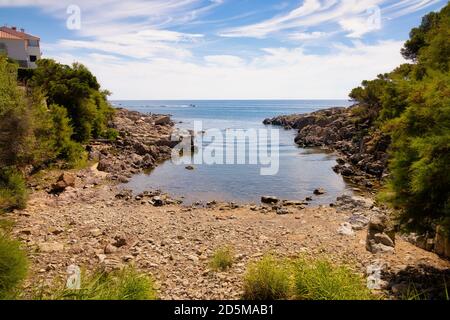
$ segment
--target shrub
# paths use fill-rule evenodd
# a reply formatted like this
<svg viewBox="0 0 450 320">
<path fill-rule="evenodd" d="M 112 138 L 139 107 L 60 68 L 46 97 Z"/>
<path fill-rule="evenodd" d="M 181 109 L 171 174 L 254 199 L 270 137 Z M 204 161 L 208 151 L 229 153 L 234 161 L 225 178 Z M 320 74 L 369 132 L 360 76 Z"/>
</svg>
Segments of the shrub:
<svg viewBox="0 0 450 320">
<path fill-rule="evenodd" d="M 211 268 L 215 270 L 219 270 L 223 271 L 231 267 L 233 263 L 234 258 L 232 249 L 229 247 L 222 247 L 224 248 L 219 248 L 214 254 L 211 260 L 210 264 Z"/>
<path fill-rule="evenodd" d="M 368 300 L 372 298 L 370 292 L 366 287 L 362 278 L 356 275 L 345 266 L 333 266 L 329 261 L 321 259 L 314 261 L 301 258 L 294 262 L 293 271 L 294 269 L 294 290 L 296 298 L 302 300 Z"/>
<path fill-rule="evenodd" d="M 157 296 L 153 279 L 146 275 L 140 273 L 133 267 L 127 267 L 127 268 L 109 273 L 102 271 L 97 271 L 90 275 L 82 274 L 81 289 L 77 290 L 63 289 L 58 290 L 49 298 L 53 300 L 156 300 Z"/>
<path fill-rule="evenodd" d="M 15 209 L 21 209 L 25 207 L 27 198 L 27 192 L 26 188 L 25 181 L 22 174 L 12 168 L 4 168 L 0 170 L 0 213 L 2 212 L 9 211 Z"/>
<path fill-rule="evenodd" d="M 42 90 L 46 97 L 49 104 L 55 104 L 64 107 L 67 111 L 69 117 L 74 130 L 73 138 L 79 142 L 86 142 L 92 137 L 96 138 L 103 137 L 107 129 L 107 124 L 113 114 L 113 108 L 108 104 L 107 97 L 109 92 L 100 90 L 100 86 L 96 78 L 85 66 L 76 63 L 71 66 L 63 65 L 49 59 L 42 59 L 38 61 L 38 67 L 29 83 L 32 88 Z"/>
<path fill-rule="evenodd" d="M 19 241 L 11 240 L 4 231 L 0 230 L 0 299 L 11 299 L 15 297 L 17 288 L 26 276 L 28 264 L 26 254 L 21 250 Z"/>
<path fill-rule="evenodd" d="M 289 270 L 284 262 L 280 262 L 271 256 L 265 256 L 263 259 L 250 265 L 244 279 L 244 299 L 251 300 L 276 300 L 287 299 L 290 294 L 291 279 Z"/>
</svg>

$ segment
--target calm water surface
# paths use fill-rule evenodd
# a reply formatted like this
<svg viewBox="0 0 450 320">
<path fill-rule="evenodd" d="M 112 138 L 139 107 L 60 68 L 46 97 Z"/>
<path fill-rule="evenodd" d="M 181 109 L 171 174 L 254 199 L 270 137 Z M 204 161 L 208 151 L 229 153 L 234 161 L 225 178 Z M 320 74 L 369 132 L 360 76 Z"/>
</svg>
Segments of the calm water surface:
<svg viewBox="0 0 450 320">
<path fill-rule="evenodd" d="M 258 202 L 262 195 L 273 195 L 282 199 L 301 200 L 311 195 L 314 189 L 322 187 L 328 191 L 326 195 L 314 198 L 314 204 L 327 204 L 334 201 L 338 195 L 351 191 L 341 177 L 332 171 L 336 159 L 334 155 L 315 149 L 301 149 L 295 145 L 294 140 L 296 134 L 295 130 L 286 130 L 280 129 L 279 170 L 278 174 L 273 176 L 260 176 L 261 165 L 195 165 L 195 171 L 186 170 L 184 165 L 175 165 L 171 160 L 164 163 L 148 174 L 136 175 L 125 187 L 138 192 L 154 189 L 160 189 L 176 197 L 184 197 L 186 203 L 215 200 L 241 202 L 239 203 Z M 283 114 L 302 114 L 325 108 L 351 105 L 347 100 L 282 100 L 280 101 L 113 101 L 112 103 L 116 106 L 147 113 L 170 114 L 179 128 L 193 129 L 193 121 L 202 121 L 204 130 L 213 129 L 260 129 L 268 128 L 261 123 L 264 119 Z M 235 142 L 238 148 L 246 148 L 251 152 L 256 152 L 257 146 L 249 146 L 244 140 Z"/>
</svg>

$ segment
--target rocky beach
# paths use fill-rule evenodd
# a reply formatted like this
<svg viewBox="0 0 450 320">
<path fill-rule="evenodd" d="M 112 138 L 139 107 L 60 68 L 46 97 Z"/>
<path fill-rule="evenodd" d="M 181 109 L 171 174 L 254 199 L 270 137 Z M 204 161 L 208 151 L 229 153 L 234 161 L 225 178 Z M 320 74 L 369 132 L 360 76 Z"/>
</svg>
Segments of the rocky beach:
<svg viewBox="0 0 450 320">
<path fill-rule="evenodd" d="M 335 262 L 352 265 L 355 272 L 367 278 L 368 286 L 382 298 L 400 298 L 409 288 L 410 281 L 416 279 L 431 296 L 441 294 L 434 291 L 435 285 L 442 282 L 442 274 L 448 274 L 449 262 L 410 243 L 407 238 L 396 233 L 388 218 L 389 212 L 364 193 L 359 196 L 343 196 L 326 206 L 314 207 L 308 205 L 310 200 L 326 192 L 326 187 L 317 190 L 307 199 L 282 199 L 262 195 L 261 203 L 242 205 L 214 201 L 185 206 L 180 199 L 173 199 L 159 190 L 150 190 L 136 195 L 120 186 L 135 174 L 151 169 L 169 158 L 174 143 L 169 139 L 175 125 L 168 116 L 150 115 L 119 109 L 110 125 L 120 133 L 116 142 L 96 141 L 87 146 L 91 163 L 91 167 L 80 170 L 44 172 L 30 181 L 33 190 L 26 210 L 15 210 L 10 216 L 15 222 L 14 233 L 23 243 L 32 262 L 32 270 L 26 282 L 26 288 L 50 288 L 57 280 L 65 281 L 67 267 L 73 264 L 92 271 L 101 268 L 109 270 L 133 264 L 156 279 L 160 299 L 238 299 L 242 297 L 243 276 L 249 263 L 270 252 L 279 257 L 324 256 Z M 340 152 L 341 156 L 335 170 L 370 189 L 385 174 L 386 160 L 386 146 L 381 138 L 376 141 L 365 139 L 363 144 L 355 145 L 353 138 L 356 134 L 351 108 L 326 110 L 307 115 L 278 117 L 264 122 L 300 130 L 296 142 L 302 146 L 324 146 Z M 233 249 L 235 262 L 229 271 L 217 272 L 210 268 L 209 262 L 215 250 L 226 245 Z"/>
</svg>

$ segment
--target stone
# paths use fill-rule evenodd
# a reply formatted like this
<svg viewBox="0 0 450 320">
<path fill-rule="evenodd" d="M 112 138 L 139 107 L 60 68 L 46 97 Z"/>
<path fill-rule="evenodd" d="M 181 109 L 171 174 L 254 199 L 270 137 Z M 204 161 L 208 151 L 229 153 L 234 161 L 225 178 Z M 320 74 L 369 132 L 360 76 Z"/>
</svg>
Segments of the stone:
<svg viewBox="0 0 450 320">
<path fill-rule="evenodd" d="M 280 215 L 285 215 L 289 214 L 289 211 L 285 208 L 277 208 L 276 211 L 277 214 Z"/>
<path fill-rule="evenodd" d="M 349 223 L 342 223 L 338 229 L 339 230 L 337 230 L 340 235 L 351 236 L 353 236 L 355 234 L 353 230 L 352 225 Z"/>
<path fill-rule="evenodd" d="M 45 253 L 49 253 L 62 251 L 64 250 L 64 246 L 62 243 L 54 242 L 43 242 L 38 245 L 39 251 Z"/>
<path fill-rule="evenodd" d="M 302 202 L 304 201 L 289 200 L 284 200 L 283 203 L 284 206 L 302 206 L 306 203 Z"/>
<path fill-rule="evenodd" d="M 108 172 L 112 169 L 113 165 L 113 164 L 112 160 L 108 159 L 103 159 L 98 163 L 97 170 L 104 172 Z"/>
<path fill-rule="evenodd" d="M 117 252 L 117 247 L 115 247 L 115 246 L 111 244 L 107 244 L 104 249 L 104 253 L 107 254 L 112 254 L 116 252 Z"/>
<path fill-rule="evenodd" d="M 119 199 L 123 199 L 128 200 L 132 198 L 133 194 L 132 190 L 124 189 L 119 192 L 119 193 L 115 195 L 115 198 Z"/>
<path fill-rule="evenodd" d="M 195 170 L 195 167 L 191 165 L 189 165 L 185 167 L 185 169 L 190 171 Z"/>
<path fill-rule="evenodd" d="M 97 228 L 93 229 L 92 228 L 89 232 L 89 234 L 93 237 L 98 237 L 102 235 L 103 234 L 101 230 Z"/>
<path fill-rule="evenodd" d="M 394 253 L 394 247 L 387 246 L 380 243 L 376 243 L 374 240 L 370 240 L 367 246 L 369 251 L 374 254 L 387 253 Z"/>
<path fill-rule="evenodd" d="M 120 235 L 116 236 L 115 235 L 114 240 L 115 240 L 113 244 L 113 246 L 117 247 L 118 248 L 125 246 L 127 243 L 127 241 L 125 237 Z"/>
<path fill-rule="evenodd" d="M 131 255 L 125 255 L 127 256 L 123 256 L 122 259 L 124 262 L 129 262 L 133 260 L 135 258 Z"/>
<path fill-rule="evenodd" d="M 349 222 L 354 230 L 359 231 L 357 230 L 362 230 L 368 225 L 370 220 L 367 217 L 360 215 L 353 214 L 349 219 Z"/>
<path fill-rule="evenodd" d="M 375 239 L 376 243 L 380 243 L 386 246 L 391 247 L 395 247 L 395 245 L 391 238 L 386 234 L 382 233 L 378 233 L 374 235 L 374 241 Z"/>
<path fill-rule="evenodd" d="M 58 179 L 56 183 L 52 185 L 52 192 L 57 193 L 61 193 L 65 191 L 67 187 L 75 187 L 75 178 L 76 177 L 69 173 L 64 172 Z"/>
<path fill-rule="evenodd" d="M 162 198 L 158 196 L 154 197 L 153 196 L 152 202 L 153 206 L 158 207 L 164 206 L 165 203 L 163 199 L 162 201 Z"/>
<path fill-rule="evenodd" d="M 155 125 L 169 125 L 171 122 L 171 120 L 169 116 L 161 116 L 155 119 Z"/>
<path fill-rule="evenodd" d="M 265 204 L 276 204 L 280 201 L 279 200 L 277 197 L 271 196 L 264 196 L 262 197 L 261 198 L 261 202 Z"/>
<path fill-rule="evenodd" d="M 384 261 L 380 260 L 375 260 L 372 264 L 368 265 L 366 270 L 367 278 L 367 288 L 370 290 L 380 290 L 385 289 L 388 285 L 387 281 L 383 280 L 382 277 L 382 273 L 386 270 L 388 266 Z"/>
<path fill-rule="evenodd" d="M 369 231 L 384 232 L 385 228 L 386 230 L 386 225 L 384 217 L 378 215 L 373 217 L 372 217 L 369 223 Z"/>
<path fill-rule="evenodd" d="M 315 189 L 313 193 L 316 195 L 322 195 L 326 193 L 325 189 L 321 188 L 317 188 L 319 189 Z"/>
<path fill-rule="evenodd" d="M 52 234 L 55 235 L 59 235 L 63 233 L 64 233 L 64 229 L 60 227 L 57 227 L 50 230 L 51 235 Z"/>
</svg>

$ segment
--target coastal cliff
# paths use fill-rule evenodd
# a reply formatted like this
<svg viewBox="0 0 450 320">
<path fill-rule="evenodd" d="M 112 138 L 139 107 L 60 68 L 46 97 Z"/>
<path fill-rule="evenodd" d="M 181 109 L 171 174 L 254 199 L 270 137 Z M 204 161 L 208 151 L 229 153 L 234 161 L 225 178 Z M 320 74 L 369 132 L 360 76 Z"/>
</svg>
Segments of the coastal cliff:
<svg viewBox="0 0 450 320">
<path fill-rule="evenodd" d="M 340 173 L 349 180 L 364 187 L 371 187 L 379 183 L 381 179 L 387 175 L 387 162 L 388 158 L 387 151 L 390 141 L 389 137 L 383 134 L 372 126 L 372 121 L 369 117 L 359 114 L 359 109 L 356 105 L 348 108 L 334 108 L 322 110 L 307 114 L 286 115 L 264 120 L 264 124 L 269 125 L 282 126 L 288 129 L 295 129 L 299 131 L 294 141 L 301 147 L 323 147 L 337 152 L 341 156 L 337 159 L 338 164 L 333 168 L 335 172 Z"/>
</svg>

